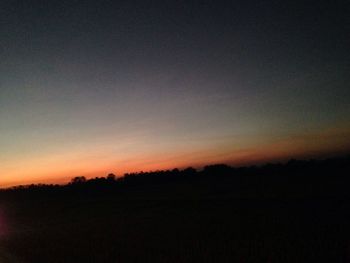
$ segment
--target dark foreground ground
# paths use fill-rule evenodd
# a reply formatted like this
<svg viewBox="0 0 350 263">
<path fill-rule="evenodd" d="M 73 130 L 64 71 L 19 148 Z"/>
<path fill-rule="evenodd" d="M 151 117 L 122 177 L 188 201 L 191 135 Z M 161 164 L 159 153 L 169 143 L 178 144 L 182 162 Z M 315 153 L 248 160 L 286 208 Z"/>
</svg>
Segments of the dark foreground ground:
<svg viewBox="0 0 350 263">
<path fill-rule="evenodd" d="M 99 187 L 83 185 L 71 186 L 49 189 L 20 190 L 0 193 L 0 261 L 2 252 L 10 261 L 41 263 L 56 262 L 68 263 L 73 262 L 245 262 L 350 262 L 350 201 L 348 175 L 349 165 L 342 162 L 342 167 L 325 169 L 323 174 L 312 174 L 305 178 L 305 166 L 288 175 L 279 176 L 276 171 L 264 177 L 260 174 L 251 176 L 228 174 L 215 177 L 203 174 L 195 175 L 193 179 L 162 181 L 153 180 L 148 183 L 135 183 L 123 185 L 119 182 L 110 183 Z"/>
</svg>

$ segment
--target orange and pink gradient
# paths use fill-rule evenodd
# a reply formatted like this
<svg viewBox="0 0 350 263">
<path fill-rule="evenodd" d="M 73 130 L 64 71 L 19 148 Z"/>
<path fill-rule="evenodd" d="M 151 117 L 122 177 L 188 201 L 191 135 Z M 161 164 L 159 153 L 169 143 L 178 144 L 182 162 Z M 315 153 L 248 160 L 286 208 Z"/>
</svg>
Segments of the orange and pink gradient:
<svg viewBox="0 0 350 263">
<path fill-rule="evenodd" d="M 56 144 L 45 149 L 39 149 L 28 154 L 24 153 L 20 156 L 10 156 L 2 162 L 1 169 L 0 187 L 6 187 L 19 184 L 40 183 L 65 183 L 75 176 L 84 176 L 88 178 L 107 175 L 110 171 L 120 176 L 127 172 L 147 171 L 161 169 L 183 168 L 189 166 L 200 167 L 207 164 L 218 163 L 225 163 L 233 165 L 241 165 L 286 160 L 290 158 L 310 158 L 344 153 L 350 149 L 350 128 L 343 126 L 301 134 L 293 135 L 277 136 L 273 138 L 243 137 L 230 137 L 214 138 L 197 136 L 197 140 L 189 138 L 176 141 L 168 141 L 163 138 L 157 138 L 138 133 L 129 137 L 117 138 L 111 135 L 104 135 L 103 139 L 86 141 L 80 140 L 62 145 Z"/>
<path fill-rule="evenodd" d="M 6 1 L 1 6 L 1 16 L 7 21 L 0 26 L 0 113 L 0 187 L 29 183 L 50 182 L 64 183 L 74 176 L 96 177 L 112 172 L 120 176 L 125 172 L 190 166 L 200 167 L 209 163 L 246 164 L 300 157 L 324 156 L 345 152 L 349 149 L 350 130 L 349 45 L 348 14 L 338 5 L 322 5 L 305 9 L 292 1 L 279 4 L 262 1 L 251 3 L 232 1 L 208 1 L 204 5 L 187 1 L 157 1 L 147 4 L 113 1 L 67 1 L 72 3 L 62 5 L 60 1 L 44 5 L 39 1 L 23 1 L 29 4 Z"/>
</svg>

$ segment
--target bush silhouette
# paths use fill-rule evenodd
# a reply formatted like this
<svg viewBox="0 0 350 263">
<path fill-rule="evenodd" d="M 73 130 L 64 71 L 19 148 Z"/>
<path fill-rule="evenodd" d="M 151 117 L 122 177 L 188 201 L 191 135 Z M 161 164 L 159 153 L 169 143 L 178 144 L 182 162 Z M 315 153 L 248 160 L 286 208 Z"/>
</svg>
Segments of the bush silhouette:
<svg viewBox="0 0 350 263">
<path fill-rule="evenodd" d="M 71 181 L 72 184 L 79 184 L 84 183 L 86 182 L 86 178 L 83 176 L 76 176 L 78 177 L 74 177 Z"/>
</svg>

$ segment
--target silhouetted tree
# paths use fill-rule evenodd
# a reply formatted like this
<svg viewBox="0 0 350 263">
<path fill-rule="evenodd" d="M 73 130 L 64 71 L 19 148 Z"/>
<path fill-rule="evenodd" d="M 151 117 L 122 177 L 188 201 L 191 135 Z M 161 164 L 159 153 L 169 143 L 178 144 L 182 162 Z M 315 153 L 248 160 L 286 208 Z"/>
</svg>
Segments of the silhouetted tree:
<svg viewBox="0 0 350 263">
<path fill-rule="evenodd" d="M 76 176 L 78 177 L 74 177 L 71 181 L 72 184 L 77 184 L 84 183 L 86 182 L 86 178 L 83 176 Z"/>
<path fill-rule="evenodd" d="M 116 175 L 112 173 L 109 173 L 107 176 L 107 180 L 110 181 L 115 181 L 116 177 Z"/>
</svg>

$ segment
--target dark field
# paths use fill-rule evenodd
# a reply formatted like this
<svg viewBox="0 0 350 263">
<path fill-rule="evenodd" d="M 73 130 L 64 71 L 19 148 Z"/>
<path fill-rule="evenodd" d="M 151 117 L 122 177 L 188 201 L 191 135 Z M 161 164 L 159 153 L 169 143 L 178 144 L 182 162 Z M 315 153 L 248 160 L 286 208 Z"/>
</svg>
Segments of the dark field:
<svg viewBox="0 0 350 263">
<path fill-rule="evenodd" d="M 138 180 L 106 182 L 100 185 L 84 183 L 62 187 L 41 187 L 1 192 L 1 222 L 0 259 L 4 262 L 63 262 L 257 262 L 350 262 L 350 198 L 348 192 L 349 185 L 348 181 L 349 161 L 324 165 L 293 167 L 264 170 L 235 171 L 231 170 L 224 171 L 216 168 L 218 175 L 204 172 L 188 177 L 165 180 Z"/>
</svg>

